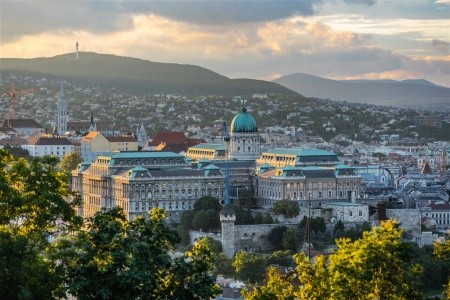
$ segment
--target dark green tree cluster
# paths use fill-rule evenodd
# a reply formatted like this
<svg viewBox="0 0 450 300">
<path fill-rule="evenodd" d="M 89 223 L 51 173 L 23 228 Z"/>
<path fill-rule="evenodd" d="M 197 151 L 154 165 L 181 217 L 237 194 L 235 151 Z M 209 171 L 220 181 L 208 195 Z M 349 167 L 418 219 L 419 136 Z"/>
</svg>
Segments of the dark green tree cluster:
<svg viewBox="0 0 450 300">
<path fill-rule="evenodd" d="M 282 215 L 287 218 L 291 218 L 297 216 L 299 213 L 300 209 L 297 201 L 296 201 L 285 199 L 278 201 L 274 203 L 273 209 L 272 209 L 274 213 L 278 215 Z"/>
<path fill-rule="evenodd" d="M 175 231 L 169 228 L 165 221 L 166 213 L 161 209 L 152 210 L 148 218 L 139 217 L 129 222 L 120 208 L 99 212 L 82 227 L 82 219 L 74 215 L 79 199 L 68 189 L 66 173 L 58 171 L 57 159 L 49 157 L 27 161 L 23 159 L 15 160 L 9 152 L 0 149 L 0 299 L 57 299 L 66 298 L 69 293 L 79 299 L 210 299 L 220 291 L 215 284 L 215 278 L 210 272 L 213 260 L 209 247 L 214 248 L 211 242 L 201 240 L 189 251 L 176 257 L 171 254 L 179 238 Z"/>
<path fill-rule="evenodd" d="M 253 283 L 262 283 L 264 279 L 266 273 L 266 269 L 271 266 L 284 267 L 290 267 L 294 266 L 294 261 L 292 257 L 288 251 L 277 251 L 270 255 L 266 255 L 254 253 L 244 252 L 238 252 L 234 257 L 232 261 L 232 265 L 234 269 L 236 276 L 242 280 L 246 282 Z"/>
</svg>

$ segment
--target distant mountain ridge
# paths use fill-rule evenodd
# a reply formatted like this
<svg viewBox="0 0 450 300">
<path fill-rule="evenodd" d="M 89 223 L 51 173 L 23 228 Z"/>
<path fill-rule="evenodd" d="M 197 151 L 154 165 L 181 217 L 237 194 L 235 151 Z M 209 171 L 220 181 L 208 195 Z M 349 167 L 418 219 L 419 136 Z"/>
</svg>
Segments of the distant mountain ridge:
<svg viewBox="0 0 450 300">
<path fill-rule="evenodd" d="M 279 94 L 296 94 L 296 93 L 274 82 L 250 79 L 231 79 L 200 66 L 169 63 L 160 63 L 134 58 L 88 52 L 82 52 L 76 61 L 74 53 L 70 53 L 47 58 L 20 59 L 12 58 L 0 58 L 0 72 L 18 72 L 22 74 L 57 77 L 75 80 L 86 83 L 102 84 L 117 88 L 145 94 L 162 94 L 166 93 L 190 95 L 250 95 L 256 93 Z"/>
<path fill-rule="evenodd" d="M 302 73 L 297 73 L 285 76 L 272 80 L 305 96 L 332 100 L 354 102 L 367 103 L 379 105 L 388 105 L 406 108 L 418 108 L 439 109 L 444 105 L 443 109 L 450 110 L 450 89 L 445 87 L 439 86 L 422 79 L 410 79 L 401 81 L 391 80 L 333 80 Z"/>
</svg>

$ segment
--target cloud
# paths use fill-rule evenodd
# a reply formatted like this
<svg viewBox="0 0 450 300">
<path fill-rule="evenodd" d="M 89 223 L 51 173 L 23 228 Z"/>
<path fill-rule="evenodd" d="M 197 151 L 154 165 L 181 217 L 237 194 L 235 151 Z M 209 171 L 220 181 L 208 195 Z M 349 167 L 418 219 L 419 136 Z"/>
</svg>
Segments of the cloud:
<svg viewBox="0 0 450 300">
<path fill-rule="evenodd" d="M 52 1 L 48 0 L 38 1 L 29 0 L 21 1 L 2 1 L 0 14 L 1 24 L 1 39 L 2 43 L 17 39 L 22 36 L 36 34 L 48 31 L 56 31 L 65 30 L 74 31 L 81 30 L 96 33 L 106 33 L 129 28 L 132 24 L 132 18 L 137 15 L 146 15 L 150 13 L 174 20 L 188 23 L 213 26 L 226 24 L 256 22 L 260 22 L 285 18 L 295 15 L 313 15 L 315 6 L 321 4 L 323 0 L 300 1 L 278 0 L 244 0 L 210 1 L 197 0 L 187 1 L 99 1 L 95 0 L 77 1 Z"/>
<path fill-rule="evenodd" d="M 368 6 L 374 5 L 376 2 L 376 0 L 344 0 L 344 2 L 351 4 L 360 4 Z"/>
<path fill-rule="evenodd" d="M 450 53 L 450 43 L 441 40 L 435 39 L 433 39 L 432 42 L 432 48 L 441 53 L 449 55 Z"/>
<path fill-rule="evenodd" d="M 439 84 L 448 86 L 449 70 L 449 59 L 438 55 L 431 56 L 432 52 L 422 57 L 409 57 L 384 49 L 375 43 L 371 35 L 355 33 L 349 30 L 338 30 L 326 23 L 313 18 L 295 16 L 290 18 L 261 22 L 250 22 L 205 26 L 201 24 L 178 21 L 153 13 L 133 15 L 119 30 L 99 33 L 83 30 L 71 30 L 45 31 L 39 34 L 22 36 L 16 43 L 2 43 L 0 56 L 25 57 L 50 56 L 74 51 L 74 44 L 77 39 L 86 50 L 141 58 L 153 61 L 199 65 L 233 78 L 243 78 L 272 79 L 276 73 L 284 75 L 301 72 L 338 79 L 347 78 L 386 76 L 396 79 L 415 78 L 424 78 Z"/>
</svg>

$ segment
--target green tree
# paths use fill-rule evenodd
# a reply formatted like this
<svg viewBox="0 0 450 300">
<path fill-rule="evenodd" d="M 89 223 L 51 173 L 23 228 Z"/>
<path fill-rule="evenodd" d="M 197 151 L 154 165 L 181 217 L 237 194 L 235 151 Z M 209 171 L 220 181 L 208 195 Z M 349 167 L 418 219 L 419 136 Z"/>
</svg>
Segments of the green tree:
<svg viewBox="0 0 450 300">
<path fill-rule="evenodd" d="M 273 209 L 272 209 L 275 214 L 284 216 L 287 218 L 291 218 L 297 216 L 299 213 L 299 206 L 297 201 L 296 201 L 284 199 L 283 200 L 277 201 L 275 203 Z"/>
<path fill-rule="evenodd" d="M 252 253 L 244 252 L 238 252 L 235 256 L 232 264 L 239 278 L 245 281 L 252 283 L 257 283 L 262 282 L 264 278 L 267 261 L 264 256 Z"/>
<path fill-rule="evenodd" d="M 107 211 L 99 212 L 89 220 L 87 231 L 79 233 L 74 244 L 68 248 L 64 248 L 60 251 L 74 251 L 78 254 L 66 262 L 67 270 L 67 280 L 66 284 L 70 293 L 79 299 L 208 299 L 217 294 L 219 288 L 214 284 L 215 278 L 209 274 L 209 269 L 212 265 L 211 253 L 205 243 L 201 242 L 197 243 L 192 250 L 177 258 L 172 259 L 170 253 L 178 241 L 178 237 L 175 231 L 168 228 L 164 221 L 166 214 L 162 209 L 158 208 L 151 211 L 149 220 L 140 217 L 128 222 L 122 210 L 117 207 Z"/>
<path fill-rule="evenodd" d="M 449 241 L 448 239 L 443 242 L 436 241 L 434 244 L 434 255 L 439 259 L 445 262 L 446 262 L 448 266 L 450 263 L 450 239 Z M 450 299 L 450 276 L 448 275 L 446 286 L 445 284 L 445 295 L 447 299 Z"/>
<path fill-rule="evenodd" d="M 272 267 L 269 271 L 269 278 L 266 284 L 251 291 L 244 291 L 245 299 L 406 299 L 421 299 L 421 291 L 417 281 L 422 268 L 416 264 L 412 264 L 404 253 L 405 249 L 402 239 L 403 232 L 398 228 L 398 224 L 393 221 L 387 221 L 382 223 L 380 227 L 375 227 L 369 232 L 364 232 L 362 239 L 353 242 L 345 238 L 337 240 L 338 250 L 327 259 L 323 256 L 316 256 L 314 264 L 303 254 L 298 254 L 294 256 L 297 266 L 293 273 L 282 274 Z M 295 281 L 298 277 L 299 285 Z"/>
<path fill-rule="evenodd" d="M 202 240 L 202 244 L 203 242 L 213 254 L 217 254 L 222 252 L 222 246 L 221 242 L 214 239 L 210 237 L 205 237 L 200 240 Z"/>
<path fill-rule="evenodd" d="M 206 196 L 199 198 L 194 204 L 194 211 L 197 212 L 203 210 L 207 210 L 212 209 L 218 212 L 220 212 L 220 211 L 222 207 L 217 199 L 211 196 Z"/>
<path fill-rule="evenodd" d="M 226 276 L 230 277 L 234 277 L 235 273 L 234 269 L 232 265 L 232 259 L 227 257 L 223 252 L 216 254 L 214 261 L 214 273 L 218 275 L 220 274 Z"/>
<path fill-rule="evenodd" d="M 282 245 L 283 237 L 288 228 L 285 226 L 278 226 L 276 227 L 275 227 L 269 232 L 268 237 L 269 242 L 273 245 L 276 250 L 280 250 L 283 249 L 283 243 Z"/>
<path fill-rule="evenodd" d="M 264 219 L 263 223 L 266 224 L 273 224 L 274 222 L 274 221 L 270 213 L 268 212 L 264 215 Z"/>
<path fill-rule="evenodd" d="M 16 161 L 8 151 L 0 150 L 0 299 L 30 298 L 43 299 L 52 299 L 64 296 L 62 285 L 64 274 L 56 261 L 51 259 L 46 250 L 50 248 L 50 240 L 58 234 L 75 230 L 81 225 L 82 219 L 76 216 L 74 208 L 78 203 L 68 187 L 65 175 L 57 171 L 57 159 L 52 157 L 36 158 L 27 161 L 21 157 Z"/>
<path fill-rule="evenodd" d="M 254 224 L 254 219 L 250 209 L 238 206 L 234 206 L 234 209 L 236 214 L 236 218 L 235 225 L 249 225 Z"/>
<path fill-rule="evenodd" d="M 217 229 L 221 227 L 219 213 L 213 209 L 209 209 L 207 210 L 201 210 L 197 212 L 196 213 L 192 221 L 192 225 L 194 229 L 208 231 L 208 230 Z"/>
<path fill-rule="evenodd" d="M 294 228 L 288 228 L 284 234 L 283 233 L 282 241 L 282 245 L 284 250 L 289 250 L 293 252 L 296 252 L 300 243 L 299 233 L 298 229 Z"/>
<path fill-rule="evenodd" d="M 82 158 L 79 152 L 73 152 L 69 154 L 64 156 L 59 164 L 59 167 L 61 171 L 69 175 L 71 174 L 71 171 L 75 170 L 80 163 L 82 162 Z"/>
</svg>

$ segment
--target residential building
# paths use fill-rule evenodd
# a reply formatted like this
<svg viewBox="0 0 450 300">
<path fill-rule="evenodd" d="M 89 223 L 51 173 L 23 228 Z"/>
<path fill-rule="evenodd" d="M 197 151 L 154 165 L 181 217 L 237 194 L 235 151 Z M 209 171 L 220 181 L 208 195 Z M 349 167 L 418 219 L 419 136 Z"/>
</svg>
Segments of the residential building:
<svg viewBox="0 0 450 300">
<path fill-rule="evenodd" d="M 70 153 L 74 152 L 74 146 L 68 138 L 64 137 L 60 137 L 48 135 L 43 135 L 39 136 L 33 136 L 28 139 L 26 144 L 22 145 L 22 148 L 28 150 L 30 156 L 37 157 L 42 157 L 48 155 L 55 156 L 61 158 Z"/>
</svg>

